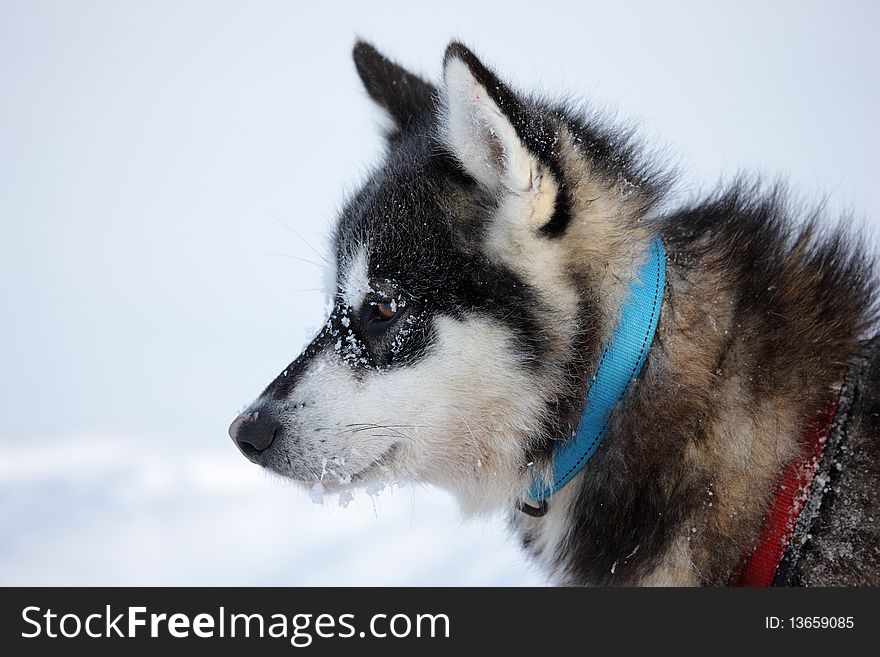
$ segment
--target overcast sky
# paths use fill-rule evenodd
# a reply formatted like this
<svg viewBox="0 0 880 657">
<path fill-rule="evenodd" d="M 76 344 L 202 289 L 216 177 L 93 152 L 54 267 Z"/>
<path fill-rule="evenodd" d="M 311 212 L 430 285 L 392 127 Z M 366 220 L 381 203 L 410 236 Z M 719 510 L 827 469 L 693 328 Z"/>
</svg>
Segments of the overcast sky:
<svg viewBox="0 0 880 657">
<path fill-rule="evenodd" d="M 541 582 L 506 538 L 499 522 L 461 524 L 451 501 L 439 492 L 406 489 L 374 500 L 361 496 L 346 510 L 315 506 L 304 495 L 265 476 L 239 456 L 225 432 L 229 421 L 294 357 L 323 317 L 322 278 L 317 255 L 281 223 L 286 222 L 320 250 L 341 200 L 381 152 L 376 116 L 357 79 L 349 54 L 357 34 L 432 80 L 438 78 L 444 46 L 456 35 L 518 87 L 583 96 L 641 124 L 645 141 L 665 150 L 681 169 L 684 192 L 693 194 L 742 169 L 783 176 L 802 200 L 827 199 L 833 212 L 848 211 L 880 227 L 880 187 L 876 180 L 880 4 L 873 2 L 810 3 L 596 2 L 293 3 L 289 2 L 0 2 L 0 301 L 3 311 L 0 382 L 0 583 L 219 584 L 528 584 Z"/>
</svg>

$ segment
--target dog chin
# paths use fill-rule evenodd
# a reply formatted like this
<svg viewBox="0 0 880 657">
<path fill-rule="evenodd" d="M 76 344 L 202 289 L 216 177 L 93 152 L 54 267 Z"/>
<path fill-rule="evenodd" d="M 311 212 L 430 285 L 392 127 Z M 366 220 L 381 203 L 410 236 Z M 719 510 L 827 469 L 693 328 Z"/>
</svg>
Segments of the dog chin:
<svg viewBox="0 0 880 657">
<path fill-rule="evenodd" d="M 291 481 L 307 489 L 311 489 L 318 483 L 326 494 L 333 494 L 362 489 L 370 492 L 397 482 L 394 459 L 398 450 L 396 443 L 379 457 L 363 468 L 352 473 L 346 472 L 341 466 L 340 459 L 323 459 L 319 468 L 296 468 L 296 461 L 288 458 L 280 459 L 268 459 L 261 465 L 266 471 L 287 481 Z"/>
</svg>

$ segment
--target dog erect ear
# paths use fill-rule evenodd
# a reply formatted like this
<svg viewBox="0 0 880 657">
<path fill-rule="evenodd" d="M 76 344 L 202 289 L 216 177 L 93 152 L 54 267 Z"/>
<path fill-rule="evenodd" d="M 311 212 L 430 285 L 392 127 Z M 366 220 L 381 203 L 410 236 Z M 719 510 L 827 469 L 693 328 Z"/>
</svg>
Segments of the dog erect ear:
<svg viewBox="0 0 880 657">
<path fill-rule="evenodd" d="M 467 171 L 480 183 L 492 191 L 506 189 L 523 192 L 531 186 L 532 171 L 536 163 L 535 157 L 523 142 L 517 128 L 522 129 L 525 123 L 524 108 L 516 95 L 489 70 L 462 44 L 454 42 L 447 48 L 444 60 L 443 88 L 441 94 L 443 109 L 441 128 L 446 143 Z"/>
<path fill-rule="evenodd" d="M 435 87 L 386 58 L 371 45 L 363 41 L 358 41 L 353 48 L 353 56 L 357 71 L 370 97 L 379 105 L 386 110 L 398 129 L 425 115 L 434 107 Z"/>
</svg>

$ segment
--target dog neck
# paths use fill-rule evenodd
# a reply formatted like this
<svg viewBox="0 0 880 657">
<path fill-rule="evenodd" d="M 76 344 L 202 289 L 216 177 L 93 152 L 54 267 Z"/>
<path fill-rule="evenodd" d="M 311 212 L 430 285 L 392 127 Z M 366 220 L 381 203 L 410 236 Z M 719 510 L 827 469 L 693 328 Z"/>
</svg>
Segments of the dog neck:
<svg viewBox="0 0 880 657">
<path fill-rule="evenodd" d="M 533 480 L 528 496 L 534 503 L 525 500 L 520 503 L 519 509 L 530 516 L 540 517 L 547 513 L 549 498 L 571 481 L 586 465 L 601 443 L 607 432 L 611 413 L 624 396 L 630 384 L 640 373 L 657 327 L 665 282 L 665 254 L 661 239 L 654 238 L 644 254 L 642 265 L 636 270 L 619 313 L 615 328 L 604 346 L 588 387 L 577 428 L 570 440 L 558 442 L 554 448 L 551 460 L 551 474 Z"/>
</svg>

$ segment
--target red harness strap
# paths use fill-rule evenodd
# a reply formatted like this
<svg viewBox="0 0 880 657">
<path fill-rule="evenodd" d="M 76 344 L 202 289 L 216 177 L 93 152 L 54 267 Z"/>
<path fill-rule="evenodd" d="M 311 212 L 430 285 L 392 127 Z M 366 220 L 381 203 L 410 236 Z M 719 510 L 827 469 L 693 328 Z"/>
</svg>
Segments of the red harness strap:
<svg viewBox="0 0 880 657">
<path fill-rule="evenodd" d="M 746 553 L 729 581 L 729 586 L 765 587 L 771 585 L 792 535 L 795 525 L 806 502 L 838 407 L 838 400 L 826 406 L 807 427 L 802 437 L 801 452 L 781 472 L 770 503 L 761 533 L 753 550 Z"/>
</svg>

